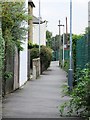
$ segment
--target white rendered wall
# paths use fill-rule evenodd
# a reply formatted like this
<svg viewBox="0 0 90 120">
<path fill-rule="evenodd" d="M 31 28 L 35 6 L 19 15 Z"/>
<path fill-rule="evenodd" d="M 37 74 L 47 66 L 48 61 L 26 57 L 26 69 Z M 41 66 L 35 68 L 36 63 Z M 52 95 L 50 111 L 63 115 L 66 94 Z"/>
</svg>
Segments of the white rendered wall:
<svg viewBox="0 0 90 120">
<path fill-rule="evenodd" d="M 28 45 L 27 47 L 28 43 L 28 36 L 27 38 L 28 33 L 26 36 L 26 40 L 22 42 L 25 44 L 22 44 L 22 47 L 25 49 L 22 51 L 20 51 L 20 62 L 19 75 L 19 86 L 22 86 L 27 80 L 27 66 L 28 52 L 27 54 L 28 50 L 27 51 Z M 25 4 L 28 11 L 28 0 L 25 0 Z M 28 25 L 28 23 L 25 23 L 25 27 L 29 26 Z"/>
<path fill-rule="evenodd" d="M 40 45 L 45 45 L 46 47 L 46 22 L 40 25 Z M 39 24 L 34 24 L 33 27 L 33 44 L 38 44 L 39 46 Z"/>
</svg>

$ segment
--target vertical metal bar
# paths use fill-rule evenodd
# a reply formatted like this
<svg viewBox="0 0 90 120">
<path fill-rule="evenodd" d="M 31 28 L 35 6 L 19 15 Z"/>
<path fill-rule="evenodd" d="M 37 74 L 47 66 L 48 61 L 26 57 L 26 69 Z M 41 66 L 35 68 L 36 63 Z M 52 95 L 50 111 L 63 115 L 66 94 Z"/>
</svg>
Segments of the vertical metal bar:
<svg viewBox="0 0 90 120">
<path fill-rule="evenodd" d="M 70 69 L 72 69 L 72 0 L 70 0 Z"/>
<path fill-rule="evenodd" d="M 64 24 L 63 26 L 63 67 L 64 65 Z"/>
<path fill-rule="evenodd" d="M 68 76 L 68 81 L 69 91 L 71 91 L 73 87 L 73 75 L 72 62 L 72 0 L 70 0 L 70 66 Z"/>
<path fill-rule="evenodd" d="M 40 0 L 39 1 L 39 56 L 40 54 Z"/>
</svg>

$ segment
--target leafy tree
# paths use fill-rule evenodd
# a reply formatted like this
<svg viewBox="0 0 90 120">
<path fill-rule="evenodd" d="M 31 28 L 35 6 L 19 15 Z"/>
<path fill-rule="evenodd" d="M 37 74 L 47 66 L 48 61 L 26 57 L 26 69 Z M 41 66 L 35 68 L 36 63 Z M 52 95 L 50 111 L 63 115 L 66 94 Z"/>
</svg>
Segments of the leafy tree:
<svg viewBox="0 0 90 120">
<path fill-rule="evenodd" d="M 90 32 L 90 27 L 86 27 L 85 30 L 85 34 L 89 34 Z"/>
<path fill-rule="evenodd" d="M 52 43 L 51 48 L 55 51 L 59 49 L 59 44 L 60 38 L 59 40 L 59 35 L 54 36 L 56 37 L 52 37 Z"/>
<path fill-rule="evenodd" d="M 4 39 L 5 44 L 4 59 L 4 69 L 3 71 L 7 73 L 6 69 L 7 65 L 7 56 L 9 56 L 12 52 L 13 54 L 16 46 L 18 49 L 18 54 L 20 50 L 24 50 L 23 49 L 21 45 L 23 42 L 23 41 L 25 38 L 26 31 L 27 31 L 25 27 L 25 21 L 28 21 L 28 16 L 26 12 L 24 3 L 22 2 L 4 2 L 0 3 L 0 4 L 2 8 L 2 15 L 1 13 L 2 21 L 2 25 L 1 23 L 2 31 L 2 35 Z M 5 96 L 5 94 L 6 78 L 3 73 L 3 93 Z"/>
<path fill-rule="evenodd" d="M 2 34 L 5 41 L 6 43 L 7 41 L 7 38 L 4 37 L 8 36 L 7 30 L 9 33 L 10 31 L 9 35 L 11 36 L 11 41 L 9 41 L 8 40 L 9 44 L 13 43 L 17 46 L 19 50 L 22 50 L 20 42 L 21 43 L 22 43 L 21 40 L 23 40 L 25 36 L 26 32 L 25 25 L 25 21 L 26 21 L 28 16 L 27 16 L 25 8 L 24 3 L 20 2 L 22 3 L 15 2 L 17 3 L 11 2 L 3 2 L 2 5 Z"/>
<path fill-rule="evenodd" d="M 47 30 L 46 33 L 47 45 L 47 46 L 51 48 L 52 37 L 52 33 L 51 32 Z"/>
</svg>

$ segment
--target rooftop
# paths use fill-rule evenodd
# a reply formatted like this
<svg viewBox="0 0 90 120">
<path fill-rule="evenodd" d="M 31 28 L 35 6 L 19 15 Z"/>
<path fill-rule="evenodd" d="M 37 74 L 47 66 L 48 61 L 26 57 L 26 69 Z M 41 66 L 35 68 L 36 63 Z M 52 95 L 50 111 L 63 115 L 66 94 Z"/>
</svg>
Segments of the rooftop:
<svg viewBox="0 0 90 120">
<path fill-rule="evenodd" d="M 35 5 L 32 0 L 28 0 L 28 4 L 32 6 L 30 7 L 35 7 Z"/>
<path fill-rule="evenodd" d="M 33 17 L 33 24 L 39 24 L 39 18 L 38 18 L 34 16 Z M 42 17 L 40 20 L 40 24 L 45 23 L 47 21 L 42 21 Z"/>
</svg>

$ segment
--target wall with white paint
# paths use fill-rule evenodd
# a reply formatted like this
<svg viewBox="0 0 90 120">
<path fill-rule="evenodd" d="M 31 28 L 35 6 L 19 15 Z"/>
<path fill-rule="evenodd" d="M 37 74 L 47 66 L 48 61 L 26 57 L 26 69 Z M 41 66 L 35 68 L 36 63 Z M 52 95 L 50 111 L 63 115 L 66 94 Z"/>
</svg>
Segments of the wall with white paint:
<svg viewBox="0 0 90 120">
<path fill-rule="evenodd" d="M 41 24 L 40 25 L 40 45 L 45 45 L 46 47 L 46 22 L 45 22 Z M 39 46 L 39 24 L 33 24 L 33 44 L 38 44 Z"/>
<path fill-rule="evenodd" d="M 25 41 L 23 41 L 22 47 L 25 49 L 22 51 L 20 51 L 20 62 L 19 75 L 19 86 L 22 86 L 27 80 L 27 68 L 28 64 L 27 66 L 28 52 L 27 54 L 28 50 L 27 47 L 28 49 L 28 38 L 27 34 L 28 36 L 28 32 L 25 37 L 26 37 Z M 25 0 L 25 6 L 28 12 L 28 0 Z M 28 25 L 28 23 L 25 23 L 25 27 L 29 26 Z"/>
</svg>

